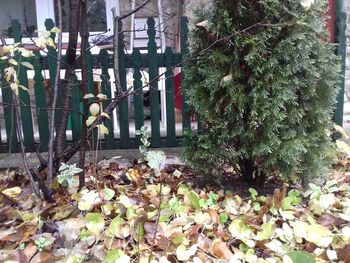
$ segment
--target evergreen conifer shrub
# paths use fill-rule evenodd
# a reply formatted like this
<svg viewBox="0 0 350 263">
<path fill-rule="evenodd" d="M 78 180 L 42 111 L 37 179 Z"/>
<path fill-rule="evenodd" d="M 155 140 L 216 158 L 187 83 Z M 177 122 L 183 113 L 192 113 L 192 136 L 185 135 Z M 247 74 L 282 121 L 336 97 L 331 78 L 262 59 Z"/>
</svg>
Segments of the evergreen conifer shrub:
<svg viewBox="0 0 350 263">
<path fill-rule="evenodd" d="M 331 118 L 334 108 L 337 92 L 336 88 L 339 71 L 339 62 L 334 52 L 334 47 L 328 43 L 328 37 L 326 28 L 327 12 L 326 0 L 213 0 L 210 8 L 197 14 L 197 27 L 192 31 L 191 44 L 191 56 L 199 54 L 188 67 L 185 73 L 185 81 L 188 88 L 187 101 L 199 118 L 201 126 L 199 134 L 191 134 L 191 144 L 184 150 L 184 158 L 204 175 L 221 176 L 229 169 L 242 176 L 248 181 L 255 181 L 274 174 L 280 174 L 291 180 L 296 175 L 305 182 L 310 177 L 323 175 L 331 163 L 330 152 L 333 146 L 327 132 L 332 124 Z"/>
</svg>

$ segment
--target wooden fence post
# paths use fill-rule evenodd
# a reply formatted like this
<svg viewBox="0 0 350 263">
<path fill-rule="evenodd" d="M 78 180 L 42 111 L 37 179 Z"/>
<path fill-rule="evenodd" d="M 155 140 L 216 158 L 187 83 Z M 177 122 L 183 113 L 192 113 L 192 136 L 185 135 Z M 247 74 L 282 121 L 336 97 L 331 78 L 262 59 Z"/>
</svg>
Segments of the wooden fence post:
<svg viewBox="0 0 350 263">
<path fill-rule="evenodd" d="M 120 148 L 128 148 L 129 146 L 129 119 L 128 102 L 128 98 L 124 98 L 120 103 L 119 105 L 120 138 Z M 121 91 L 125 91 L 127 90 L 126 83 L 126 68 L 125 61 L 124 46 L 124 42 L 122 30 L 122 23 L 123 22 L 119 21 L 118 30 L 119 37 L 118 39 L 119 43 L 118 47 L 119 47 L 118 53 L 119 51 L 119 73 L 120 79 Z"/>
<path fill-rule="evenodd" d="M 135 94 L 134 95 L 134 99 L 135 119 L 135 129 L 138 130 L 144 125 L 144 119 L 143 98 L 142 82 L 141 65 L 141 55 L 139 49 L 134 49 L 132 55 L 132 57 L 134 65 L 134 72 L 133 77 L 134 79 L 133 86 Z"/>
<path fill-rule="evenodd" d="M 101 92 L 107 96 L 107 100 L 112 98 L 111 94 L 110 77 L 108 71 L 108 53 L 105 49 L 101 49 L 103 50 L 100 50 L 99 56 L 101 64 L 101 81 L 102 79 L 101 86 Z M 104 122 L 109 131 L 108 135 L 105 135 L 105 148 L 108 149 L 115 149 L 114 134 L 113 115 L 111 115 L 111 120 L 106 119 L 105 122 Z M 109 101 L 104 101 L 103 104 L 103 108 L 107 107 L 109 103 Z"/>
<path fill-rule="evenodd" d="M 151 109 L 151 147 L 160 147 L 160 124 L 159 126 L 160 118 L 159 96 L 158 87 L 158 78 L 157 78 L 159 74 L 157 62 L 157 45 L 155 39 L 156 32 L 155 31 L 155 23 L 154 18 L 148 18 L 147 21 L 148 28 L 147 33 L 149 38 L 148 45 L 149 81 L 150 81 L 149 85 L 149 89 Z"/>
<path fill-rule="evenodd" d="M 5 124 L 6 131 L 7 145 L 7 152 L 9 153 L 18 152 L 18 142 L 16 132 L 16 117 L 15 110 L 12 97 L 12 92 L 9 86 L 2 88 L 2 99 L 4 112 Z M 5 65 L 4 61 L 0 61 L 0 69 L 2 73 L 4 71 Z M 3 80 L 3 76 L 1 80 L 2 82 Z"/>
<path fill-rule="evenodd" d="M 174 86 L 173 73 L 171 68 L 173 67 L 173 53 L 171 48 L 167 47 L 164 54 L 165 60 L 166 72 L 165 76 L 166 80 L 165 79 L 166 87 L 166 107 L 167 129 L 167 146 L 171 147 L 176 146 L 176 138 L 175 115 L 175 110 L 174 95 L 175 97 L 174 90 Z"/>
<path fill-rule="evenodd" d="M 24 89 L 19 89 L 19 95 L 20 105 L 22 120 L 23 133 L 24 144 L 26 148 L 25 151 L 35 151 L 34 138 L 33 125 L 31 108 L 30 101 L 30 97 L 28 91 L 22 90 Z M 22 38 L 20 26 L 19 22 L 16 20 L 12 20 L 11 23 L 12 33 L 15 43 L 20 43 Z M 19 84 L 28 87 L 27 68 L 19 63 L 18 70 L 18 78 Z M 15 58 L 19 61 L 28 61 L 19 55 Z"/>
</svg>

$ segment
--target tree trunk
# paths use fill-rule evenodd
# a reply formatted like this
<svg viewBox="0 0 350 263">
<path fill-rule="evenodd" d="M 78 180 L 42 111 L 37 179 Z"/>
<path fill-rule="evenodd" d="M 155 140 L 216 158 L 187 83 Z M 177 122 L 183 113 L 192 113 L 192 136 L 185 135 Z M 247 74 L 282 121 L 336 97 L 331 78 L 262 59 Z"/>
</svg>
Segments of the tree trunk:
<svg viewBox="0 0 350 263">
<path fill-rule="evenodd" d="M 71 107 L 72 87 L 72 78 L 75 72 L 76 56 L 77 44 L 79 28 L 80 10 L 80 0 L 70 0 L 69 3 L 70 14 L 69 15 L 69 39 L 68 48 L 66 54 L 66 69 L 64 81 L 62 81 L 63 85 L 62 90 L 63 95 L 62 108 L 63 108 L 61 118 L 60 120 L 55 142 L 56 146 L 56 156 L 60 155 L 65 147 L 66 143 L 66 130 L 68 121 L 69 111 Z"/>
<path fill-rule="evenodd" d="M 254 172 L 255 170 L 254 165 L 254 161 L 250 159 L 242 159 L 240 162 L 240 167 L 243 178 L 249 183 L 253 183 L 254 181 Z"/>
</svg>

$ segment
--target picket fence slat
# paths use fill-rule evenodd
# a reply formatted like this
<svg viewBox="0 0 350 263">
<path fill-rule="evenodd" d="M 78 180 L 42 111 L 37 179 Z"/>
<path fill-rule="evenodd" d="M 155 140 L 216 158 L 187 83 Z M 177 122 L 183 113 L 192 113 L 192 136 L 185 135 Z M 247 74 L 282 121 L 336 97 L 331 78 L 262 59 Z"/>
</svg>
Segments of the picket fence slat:
<svg viewBox="0 0 350 263">
<path fill-rule="evenodd" d="M 73 75 L 71 86 L 72 84 L 72 98 L 71 103 L 72 111 L 70 112 L 71 122 L 72 135 L 73 141 L 77 141 L 81 138 L 82 118 L 80 113 L 81 111 L 81 106 L 80 104 L 81 96 L 79 88 L 80 83 L 79 82 L 77 78 L 76 74 Z"/>
<path fill-rule="evenodd" d="M 133 58 L 134 66 L 134 72 L 133 77 L 134 79 L 133 86 L 135 94 L 134 95 L 135 125 L 135 129 L 138 130 L 144 125 L 144 112 L 143 99 L 142 78 L 142 74 L 141 72 L 142 68 L 140 68 L 141 60 L 141 55 L 139 49 L 134 49 L 132 54 Z"/>
<path fill-rule="evenodd" d="M 11 153 L 14 152 L 18 152 L 18 143 L 15 124 L 16 122 L 16 117 L 14 105 L 13 106 L 12 92 L 10 88 L 6 82 L 5 87 L 2 88 L 2 98 L 4 114 L 6 131 L 7 145 L 5 152 Z M 5 63 L 4 62 L 0 62 L 0 69 L 2 73 L 5 67 Z"/>
<path fill-rule="evenodd" d="M 91 93 L 97 95 L 97 90 L 95 90 L 94 85 L 93 66 L 93 58 L 90 49 L 90 45 L 88 40 L 89 38 L 89 33 L 87 33 L 87 49 L 86 53 L 87 71 L 87 76 L 88 80 L 87 87 L 88 93 Z"/>
<path fill-rule="evenodd" d="M 129 118 L 128 101 L 129 100 L 125 99 L 120 102 L 119 110 L 119 114 L 120 136 L 120 147 L 125 149 L 129 147 Z M 119 75 L 120 79 L 121 91 L 125 91 L 127 90 L 126 83 L 126 70 L 124 52 L 124 47 L 123 34 L 121 33 L 119 35 L 119 43 L 118 47 L 119 47 L 118 51 L 119 55 Z M 118 32 L 123 32 L 122 31 L 122 23 L 120 20 L 119 26 L 118 24 L 119 28 Z"/>
<path fill-rule="evenodd" d="M 149 89 L 150 98 L 151 116 L 151 138 L 152 136 L 151 145 L 153 147 L 160 147 L 161 142 L 160 139 L 160 113 L 159 100 L 158 81 L 159 69 L 157 64 L 157 60 L 153 59 L 157 54 L 157 45 L 155 39 L 156 32 L 154 26 L 155 26 L 155 22 L 153 18 L 147 18 L 147 25 L 148 27 L 147 32 L 149 40 L 148 43 L 149 72 L 149 82 L 150 80 Z"/>
<path fill-rule="evenodd" d="M 102 49 L 99 54 L 100 59 L 101 63 L 101 74 L 102 72 L 101 79 L 101 92 L 107 96 L 107 99 L 112 99 L 111 92 L 110 77 L 108 71 L 108 53 L 106 50 Z M 115 147 L 114 134 L 113 115 L 110 116 L 111 119 L 106 119 L 104 123 L 106 127 L 107 127 L 109 131 L 108 135 L 105 136 L 105 148 L 108 149 L 114 149 Z M 103 108 L 106 108 L 110 102 L 107 100 L 103 102 Z"/>
<path fill-rule="evenodd" d="M 46 100 L 46 93 L 44 85 L 44 79 L 42 75 L 42 66 L 40 62 L 41 56 L 40 52 L 35 51 L 35 57 L 32 58 L 32 64 L 34 68 L 34 92 L 36 104 L 37 120 L 39 132 L 40 143 L 39 147 L 39 151 L 44 152 L 48 151 L 49 133 L 48 114 L 47 110 L 48 106 Z"/>
<path fill-rule="evenodd" d="M 20 109 L 22 117 L 23 137 L 26 150 L 31 151 L 35 151 L 34 141 L 34 137 L 32 117 L 30 99 L 28 91 L 19 88 L 19 95 L 18 95 L 20 103 Z M 12 30 L 12 34 L 15 43 L 21 43 L 22 38 L 21 33 L 20 23 L 16 20 L 12 20 L 11 23 Z M 19 84 L 28 87 L 27 72 L 27 68 L 19 63 L 18 65 L 18 69 L 17 73 Z M 15 58 L 18 62 L 27 62 L 25 58 L 18 54 Z"/>
<path fill-rule="evenodd" d="M 188 35 L 187 20 L 183 18 L 181 22 L 181 53 L 174 53 L 170 47 L 166 48 L 165 52 L 159 52 L 155 39 L 155 19 L 150 17 L 147 21 L 147 32 L 148 38 L 147 53 L 141 53 L 140 49 L 134 49 L 132 54 L 125 52 L 123 33 L 119 34 L 119 72 L 121 91 L 125 92 L 128 88 L 126 78 L 127 69 L 133 69 L 133 94 L 129 97 L 122 99 L 117 110 L 119 126 L 116 127 L 112 115 L 110 120 L 106 119 L 104 123 L 110 132 L 104 138 L 103 148 L 108 149 L 137 147 L 140 143 L 139 137 L 130 138 L 130 123 L 135 121 L 135 129 L 139 129 L 145 124 L 150 125 L 145 119 L 146 115 L 144 102 L 149 101 L 150 105 L 151 147 L 175 147 L 182 138 L 176 136 L 174 85 L 173 71 L 175 67 L 182 67 L 181 62 L 186 56 L 188 52 L 187 35 Z M 30 107 L 30 94 L 23 90 L 20 91 L 21 100 L 26 104 L 21 107 L 23 118 L 24 140 L 27 151 L 34 151 L 35 147 L 32 114 L 35 110 L 37 117 L 35 127 L 38 127 L 39 137 L 39 151 L 46 151 L 49 137 L 48 111 L 49 95 L 53 90 L 57 67 L 57 52 L 55 47 L 48 47 L 48 55 L 42 56 L 39 51 L 35 51 L 35 57 L 29 58 L 34 68 L 34 95 L 36 108 Z M 82 67 L 86 67 L 88 72 L 87 93 L 97 94 L 102 93 L 107 96 L 107 100 L 100 103 L 105 109 L 112 98 L 112 93 L 115 88 L 111 84 L 109 71 L 113 66 L 113 54 L 109 54 L 105 49 L 100 50 L 99 54 L 92 55 L 88 44 L 86 65 L 81 65 L 81 59 L 77 58 L 77 72 L 80 72 Z M 18 152 L 18 143 L 15 125 L 15 114 L 12 101 L 12 92 L 10 88 L 2 88 L 2 98 L 4 104 L 6 136 L 5 142 L 0 140 L 0 151 Z M 72 99 L 68 122 L 67 131 L 71 130 L 73 141 L 79 140 L 81 135 L 82 119 L 82 99 L 83 95 L 79 87 L 80 83 L 75 73 L 72 82 Z M 62 85 L 59 85 L 55 117 L 55 129 L 57 130 L 62 113 Z M 182 111 L 182 123 L 183 131 L 191 128 L 191 121 L 187 104 L 184 101 Z M 16 42 L 21 41 L 21 33 L 18 27 L 18 22 L 13 22 L 13 36 Z M 22 67 L 19 73 L 21 84 L 28 85 L 27 68 Z M 101 69 L 100 85 L 95 85 L 94 69 Z M 50 30 L 55 26 L 52 19 L 45 19 L 46 30 Z M 148 73 L 149 87 L 143 88 L 143 75 Z M 161 112 L 160 98 L 166 103 L 165 112 Z M 66 70 L 65 56 L 62 56 L 61 70 Z M 159 77 L 160 68 L 166 68 L 164 76 Z M 92 140 L 96 143 L 97 134 L 95 130 Z M 159 86 L 161 82 L 166 85 L 159 91 Z M 119 128 L 119 136 L 115 137 L 115 130 Z M 55 40 L 56 34 L 51 32 L 51 37 Z M 119 32 L 123 24 L 119 23 Z M 71 143 L 66 138 L 65 143 Z M 183 84 L 182 91 L 186 88 Z M 128 111 L 134 111 L 133 115 Z M 182 93 L 183 99 L 186 94 Z M 133 110 L 129 109 L 132 104 Z M 46 69 L 49 74 L 45 74 Z"/>
<path fill-rule="evenodd" d="M 165 78 L 166 78 L 165 82 L 166 88 L 166 120 L 167 126 L 166 124 L 167 130 L 167 146 L 170 147 L 176 146 L 176 137 L 175 116 L 174 89 L 174 85 L 172 69 L 173 63 L 172 65 L 173 59 L 173 53 L 170 47 L 167 47 L 164 54 L 165 59 L 166 71 Z"/>
</svg>

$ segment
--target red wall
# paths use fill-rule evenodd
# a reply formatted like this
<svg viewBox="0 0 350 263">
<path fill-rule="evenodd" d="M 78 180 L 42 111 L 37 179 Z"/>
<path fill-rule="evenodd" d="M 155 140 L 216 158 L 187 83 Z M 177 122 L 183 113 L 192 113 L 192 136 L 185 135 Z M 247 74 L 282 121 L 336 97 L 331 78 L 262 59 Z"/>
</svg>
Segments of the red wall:
<svg viewBox="0 0 350 263">
<path fill-rule="evenodd" d="M 333 43 L 335 40 L 335 27 L 334 23 L 335 13 L 335 1 L 337 0 L 329 0 L 329 5 L 328 22 L 328 27 L 330 34 L 330 39 Z"/>
</svg>

